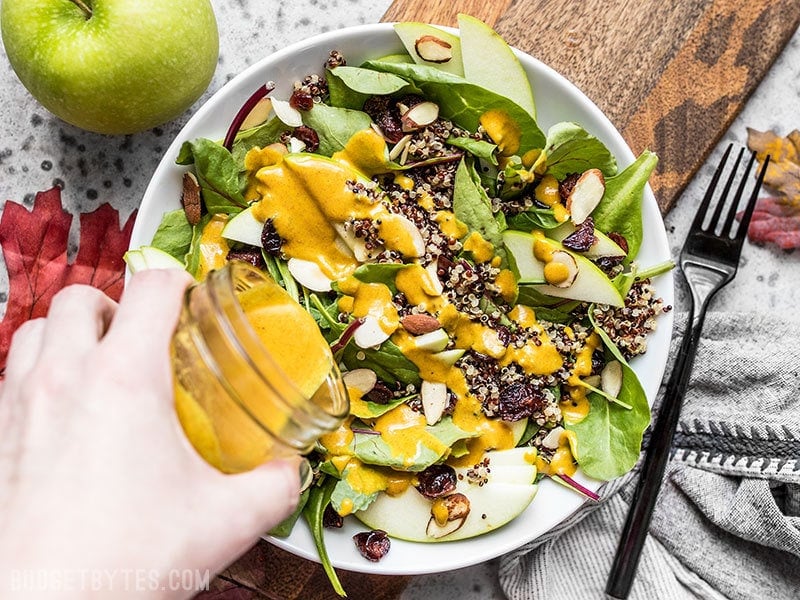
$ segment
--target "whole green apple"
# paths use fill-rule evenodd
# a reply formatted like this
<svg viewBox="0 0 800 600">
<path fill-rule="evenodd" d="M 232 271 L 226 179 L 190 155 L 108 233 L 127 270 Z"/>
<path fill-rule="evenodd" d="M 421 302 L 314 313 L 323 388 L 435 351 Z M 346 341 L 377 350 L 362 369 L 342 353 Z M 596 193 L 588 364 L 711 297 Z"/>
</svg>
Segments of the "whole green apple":
<svg viewBox="0 0 800 600">
<path fill-rule="evenodd" d="M 3 0 L 0 15 L 3 42 L 9 61 L 23 84 L 42 105 L 66 122 L 91 131 L 109 134 L 127 134 L 149 129 L 176 117 L 189 107 L 207 88 L 217 64 L 219 43 L 216 20 L 209 0 Z"/>
</svg>

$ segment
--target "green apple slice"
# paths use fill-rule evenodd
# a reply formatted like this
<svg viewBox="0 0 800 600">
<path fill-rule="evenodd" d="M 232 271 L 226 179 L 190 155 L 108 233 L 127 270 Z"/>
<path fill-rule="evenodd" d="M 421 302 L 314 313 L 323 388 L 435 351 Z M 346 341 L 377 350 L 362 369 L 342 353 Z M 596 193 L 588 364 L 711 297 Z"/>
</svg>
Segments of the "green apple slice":
<svg viewBox="0 0 800 600">
<path fill-rule="evenodd" d="M 366 509 L 354 514 L 367 526 L 374 529 L 382 529 L 395 538 L 420 542 L 452 541 L 469 538 L 489 532 L 511 521 L 526 509 L 535 496 L 538 486 L 532 483 L 536 476 L 536 467 L 527 459 L 533 450 L 529 448 L 516 448 L 510 450 L 487 452 L 485 456 L 489 459 L 488 480 L 482 485 L 471 483 L 465 475 L 457 484 L 455 492 L 466 496 L 470 504 L 469 513 L 457 529 L 440 537 L 430 536 L 428 526 L 431 519 L 432 501 L 424 497 L 412 486 L 398 496 L 381 495 Z M 467 469 L 456 469 L 457 473 L 463 476 Z"/>
<path fill-rule="evenodd" d="M 462 56 L 464 75 L 468 81 L 505 96 L 525 110 L 535 119 L 536 113 L 533 93 L 527 74 L 515 54 L 504 40 L 490 27 L 481 21 L 469 15 L 459 14 L 458 19 L 460 31 Z"/>
<path fill-rule="evenodd" d="M 222 237 L 234 241 L 240 242 L 261 248 L 261 238 L 264 226 L 264 223 L 258 220 L 253 213 L 253 208 L 252 206 L 240 212 L 230 219 L 223 229 L 222 233 Z"/>
<path fill-rule="evenodd" d="M 624 306 L 624 300 L 620 292 L 610 279 L 593 263 L 585 257 L 565 249 L 556 241 L 551 242 L 574 259 L 577 267 L 577 274 L 572 284 L 567 287 L 557 287 L 546 283 L 544 276 L 544 264 L 533 255 L 534 236 L 524 232 L 510 230 L 503 233 L 503 240 L 519 275 L 519 284 L 531 284 L 534 289 L 546 295 L 586 302 L 605 304 L 619 307 Z"/>
<path fill-rule="evenodd" d="M 402 22 L 394 25 L 395 31 L 403 43 L 411 59 L 417 64 L 428 65 L 461 77 L 465 76 L 462 60 L 461 43 L 458 37 L 441 29 L 428 24 L 417 22 Z M 426 38 L 435 50 L 437 44 L 437 40 L 449 46 L 441 56 L 431 55 L 426 55 L 425 48 Z M 426 60 L 425 55 L 435 60 Z"/>
<path fill-rule="evenodd" d="M 599 230 L 595 229 L 594 234 L 596 241 L 588 250 L 580 254 L 590 259 L 594 259 L 604 257 L 624 257 L 626 254 L 624 250 L 610 238 Z M 577 229 L 571 222 L 566 222 L 561 225 L 553 229 L 548 231 L 548 237 L 557 241 L 561 242 Z"/>
<path fill-rule="evenodd" d="M 185 265 L 169 254 L 158 248 L 151 246 L 144 246 L 136 250 L 131 250 L 125 253 L 124 259 L 129 269 L 132 273 L 148 269 L 184 269 Z"/>
</svg>

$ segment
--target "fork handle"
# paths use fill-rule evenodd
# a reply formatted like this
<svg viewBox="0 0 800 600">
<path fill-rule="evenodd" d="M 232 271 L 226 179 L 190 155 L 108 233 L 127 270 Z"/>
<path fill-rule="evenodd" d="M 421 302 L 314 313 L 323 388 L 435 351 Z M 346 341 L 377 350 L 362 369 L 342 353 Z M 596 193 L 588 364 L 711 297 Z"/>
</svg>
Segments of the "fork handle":
<svg viewBox="0 0 800 600">
<path fill-rule="evenodd" d="M 706 303 L 702 302 L 697 315 L 693 317 L 690 309 L 689 319 L 673 370 L 666 387 L 657 419 L 654 425 L 637 485 L 607 581 L 605 592 L 609 597 L 622 600 L 627 598 L 633 583 L 642 549 L 647 536 L 652 514 L 669 457 L 671 444 L 677 427 L 683 398 L 689 382 L 697 346 L 705 317 Z"/>
</svg>

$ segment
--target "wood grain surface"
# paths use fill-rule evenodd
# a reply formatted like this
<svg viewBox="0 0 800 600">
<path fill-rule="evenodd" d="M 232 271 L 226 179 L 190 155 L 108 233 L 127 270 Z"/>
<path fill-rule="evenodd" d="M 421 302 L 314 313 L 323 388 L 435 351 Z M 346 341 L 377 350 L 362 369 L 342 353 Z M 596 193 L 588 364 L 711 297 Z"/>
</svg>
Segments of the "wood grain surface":
<svg viewBox="0 0 800 600">
<path fill-rule="evenodd" d="M 490 24 L 513 45 L 548 64 L 572 81 L 609 116 L 636 154 L 647 147 L 660 155 L 659 167 L 650 181 L 663 212 L 669 209 L 725 131 L 800 23 L 800 0 L 594 0 L 396 0 L 385 14 L 384 21 L 414 20 L 455 26 L 458 12 L 470 13 Z M 201 598 L 292 600 L 326 600 L 336 598 L 320 565 L 293 556 L 262 541 L 221 575 Z M 398 598 L 411 578 L 339 573 L 351 599 L 390 600 Z"/>
<path fill-rule="evenodd" d="M 572 81 L 607 114 L 636 154 L 647 147 L 659 155 L 660 161 L 651 183 L 663 212 L 669 210 L 741 108 L 800 23 L 800 0 L 588 0 L 568 2 L 561 0 L 502 0 L 495 2 L 420 0 L 396 0 L 386 14 L 386 20 L 420 20 L 455 26 L 458 12 L 470 12 L 486 20 L 511 44 L 548 64 Z"/>
</svg>

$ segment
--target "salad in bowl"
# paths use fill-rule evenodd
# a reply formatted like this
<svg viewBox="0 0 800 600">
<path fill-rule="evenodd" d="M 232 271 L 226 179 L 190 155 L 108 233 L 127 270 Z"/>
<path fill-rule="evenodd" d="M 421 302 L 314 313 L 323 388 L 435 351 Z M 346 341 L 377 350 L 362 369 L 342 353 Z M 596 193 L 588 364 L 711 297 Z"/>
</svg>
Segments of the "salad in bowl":
<svg viewBox="0 0 800 600">
<path fill-rule="evenodd" d="M 310 456 L 316 476 L 294 515 L 270 534 L 273 542 L 322 562 L 340 592 L 332 566 L 382 573 L 419 573 L 450 569 L 494 557 L 540 535 L 595 495 L 600 483 L 626 473 L 636 462 L 665 360 L 670 330 L 671 264 L 662 223 L 646 181 L 658 161 L 648 150 L 634 158 L 616 131 L 591 103 L 551 70 L 512 49 L 485 24 L 462 14 L 458 32 L 419 23 L 372 26 L 331 34 L 267 59 L 240 76 L 198 112 L 172 146 L 146 194 L 128 260 L 134 269 L 154 264 L 182 267 L 199 279 L 231 260 L 245 260 L 270 275 L 313 317 L 334 354 L 350 396 L 350 414 L 339 429 L 321 438 Z"/>
</svg>

